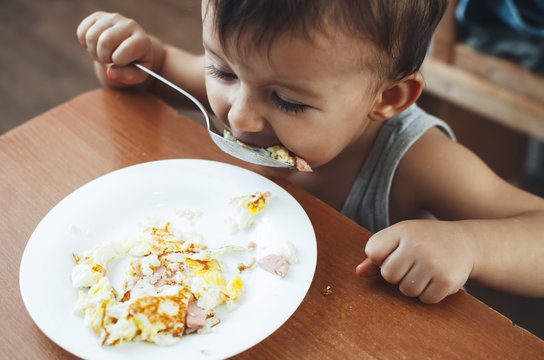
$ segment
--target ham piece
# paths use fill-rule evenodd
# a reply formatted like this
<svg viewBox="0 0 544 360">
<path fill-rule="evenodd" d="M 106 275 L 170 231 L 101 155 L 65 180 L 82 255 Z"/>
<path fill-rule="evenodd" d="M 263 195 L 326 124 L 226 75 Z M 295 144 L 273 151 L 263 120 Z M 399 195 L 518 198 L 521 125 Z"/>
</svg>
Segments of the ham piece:
<svg viewBox="0 0 544 360">
<path fill-rule="evenodd" d="M 156 282 L 154 284 L 155 287 L 160 287 L 167 284 L 166 279 L 166 268 L 162 266 L 160 268 L 156 269 L 153 273 L 154 276 L 160 276 Z"/>
<path fill-rule="evenodd" d="M 287 274 L 289 267 L 289 263 L 286 259 L 279 255 L 274 254 L 270 254 L 258 260 L 258 264 L 265 270 L 274 274 L 278 275 L 283 278 Z"/>
<path fill-rule="evenodd" d="M 197 305 L 197 301 L 190 301 L 188 304 L 186 326 L 190 329 L 200 329 L 206 326 L 206 314 L 204 310 Z"/>
<path fill-rule="evenodd" d="M 296 155 L 295 160 L 296 167 L 299 171 L 306 172 L 312 172 L 312 169 L 308 163 L 303 159 L 297 156 Z"/>
</svg>

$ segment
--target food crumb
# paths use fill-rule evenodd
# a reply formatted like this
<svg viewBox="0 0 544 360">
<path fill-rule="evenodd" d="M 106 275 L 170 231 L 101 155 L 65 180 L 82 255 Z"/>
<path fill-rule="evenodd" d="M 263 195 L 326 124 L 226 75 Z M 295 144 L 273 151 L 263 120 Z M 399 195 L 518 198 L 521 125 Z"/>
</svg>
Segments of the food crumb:
<svg viewBox="0 0 544 360">
<path fill-rule="evenodd" d="M 207 350 L 203 349 L 199 351 L 201 352 L 200 353 L 204 355 L 209 355 L 209 352 Z"/>
<path fill-rule="evenodd" d="M 331 286 L 327 285 L 324 289 L 321 290 L 322 295 L 327 296 L 328 296 L 332 294 L 332 290 Z"/>
<path fill-rule="evenodd" d="M 252 269 L 254 266 L 256 262 L 256 260 L 257 259 L 253 258 L 251 263 L 248 265 L 244 265 L 246 264 L 241 263 L 238 265 L 238 269 L 240 273 L 248 269 Z"/>
</svg>

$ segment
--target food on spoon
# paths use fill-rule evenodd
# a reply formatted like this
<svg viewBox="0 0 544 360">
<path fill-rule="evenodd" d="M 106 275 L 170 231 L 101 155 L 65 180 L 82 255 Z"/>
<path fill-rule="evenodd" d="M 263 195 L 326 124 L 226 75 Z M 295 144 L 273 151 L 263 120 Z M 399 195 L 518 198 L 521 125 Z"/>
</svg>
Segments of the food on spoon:
<svg viewBox="0 0 544 360">
<path fill-rule="evenodd" d="M 244 143 L 233 136 L 229 131 L 225 129 L 224 132 L 224 138 L 233 141 L 246 148 L 258 151 L 264 155 L 289 165 L 294 166 L 300 171 L 307 172 L 311 172 L 312 170 L 308 163 L 303 159 L 295 155 L 291 155 L 291 153 L 284 146 L 280 145 L 276 145 L 265 148 L 254 147 Z"/>
<path fill-rule="evenodd" d="M 306 172 L 311 172 L 313 171 L 309 164 L 303 159 L 297 156 L 296 157 L 296 166 L 299 171 Z"/>
</svg>

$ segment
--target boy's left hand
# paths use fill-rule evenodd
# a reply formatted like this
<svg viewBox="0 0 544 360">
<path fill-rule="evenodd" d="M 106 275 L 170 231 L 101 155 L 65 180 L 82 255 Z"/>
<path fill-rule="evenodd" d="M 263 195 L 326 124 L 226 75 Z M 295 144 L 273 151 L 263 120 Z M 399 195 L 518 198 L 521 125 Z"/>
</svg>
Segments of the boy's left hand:
<svg viewBox="0 0 544 360">
<path fill-rule="evenodd" d="M 453 222 L 430 220 L 410 220 L 397 223 L 375 234 L 368 240 L 365 250 L 368 258 L 356 267 L 357 275 L 367 277 L 380 273 L 385 280 L 393 284 L 399 284 L 400 291 L 408 297 L 418 297 L 423 303 L 437 303 L 447 296 L 457 292 L 465 283 L 471 274 L 475 261 L 477 250 L 476 245 L 461 233 L 462 229 Z"/>
</svg>

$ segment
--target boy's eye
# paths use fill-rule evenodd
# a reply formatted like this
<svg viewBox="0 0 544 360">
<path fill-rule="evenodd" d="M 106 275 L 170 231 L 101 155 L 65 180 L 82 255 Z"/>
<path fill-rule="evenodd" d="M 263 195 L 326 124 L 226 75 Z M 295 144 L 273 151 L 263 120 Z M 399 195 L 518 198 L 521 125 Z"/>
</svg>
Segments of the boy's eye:
<svg viewBox="0 0 544 360">
<path fill-rule="evenodd" d="M 279 108 L 284 111 L 288 113 L 293 112 L 291 113 L 297 114 L 305 110 L 310 106 L 306 105 L 297 103 L 293 103 L 285 100 L 281 98 L 278 94 L 274 92 L 272 95 L 275 102 L 278 107 Z"/>
<path fill-rule="evenodd" d="M 311 106 L 298 103 L 287 101 L 282 98 L 275 92 L 272 95 L 273 100 L 278 108 L 287 113 L 292 113 L 297 114 L 305 110 Z M 206 66 L 206 71 L 212 76 L 221 80 L 228 81 L 234 80 L 238 78 L 235 74 L 220 70 L 214 64 L 210 64 Z"/>
<path fill-rule="evenodd" d="M 237 78 L 235 74 L 227 72 L 220 70 L 217 68 L 212 64 L 206 66 L 206 69 L 208 73 L 212 76 L 222 80 L 233 80 Z"/>
</svg>

